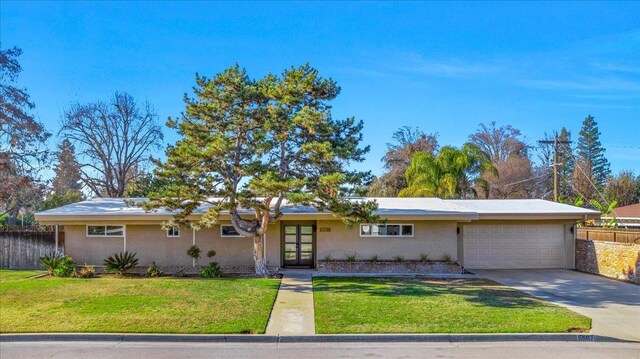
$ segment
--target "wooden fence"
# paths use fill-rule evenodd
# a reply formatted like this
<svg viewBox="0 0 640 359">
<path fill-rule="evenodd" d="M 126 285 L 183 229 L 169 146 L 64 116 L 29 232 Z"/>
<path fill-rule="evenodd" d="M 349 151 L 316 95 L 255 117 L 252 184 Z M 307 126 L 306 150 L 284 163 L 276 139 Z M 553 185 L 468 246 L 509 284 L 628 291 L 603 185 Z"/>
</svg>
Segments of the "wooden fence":
<svg viewBox="0 0 640 359">
<path fill-rule="evenodd" d="M 0 229 L 0 268 L 17 269 L 42 269 L 39 261 L 40 257 L 46 254 L 50 254 L 55 252 L 55 227 L 5 227 Z M 60 231 L 58 238 L 58 252 L 64 252 L 64 232 Z"/>
<path fill-rule="evenodd" d="M 640 244 L 640 229 L 623 229 L 615 228 L 593 227 L 579 227 L 577 231 L 577 238 L 587 240 L 604 241 L 620 243 Z"/>
</svg>

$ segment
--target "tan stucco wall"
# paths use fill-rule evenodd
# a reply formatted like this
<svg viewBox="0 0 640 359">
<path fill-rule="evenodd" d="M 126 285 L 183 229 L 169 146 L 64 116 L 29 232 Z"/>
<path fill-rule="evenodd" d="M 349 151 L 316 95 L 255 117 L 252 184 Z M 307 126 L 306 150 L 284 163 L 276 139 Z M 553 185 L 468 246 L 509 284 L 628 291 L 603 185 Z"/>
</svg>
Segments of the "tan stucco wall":
<svg viewBox="0 0 640 359">
<path fill-rule="evenodd" d="M 575 269 L 575 233 L 571 233 L 571 228 L 576 225 L 576 220 L 479 220 L 477 221 L 473 221 L 469 223 L 459 223 L 461 230 L 462 236 L 459 242 L 459 253 L 463 253 L 463 248 L 464 226 L 469 224 L 474 225 L 493 225 L 516 224 L 525 224 L 529 225 L 534 224 L 552 224 L 562 226 L 564 234 L 565 254 L 565 269 Z M 464 258 L 460 258 L 459 263 L 464 266 Z M 573 232 L 576 232 L 575 227 Z"/>
<path fill-rule="evenodd" d="M 317 221 L 317 229 L 317 258 L 322 260 L 328 255 L 333 259 L 344 259 L 348 256 L 356 254 L 357 259 L 369 259 L 375 255 L 380 260 L 389 260 L 401 255 L 405 260 L 414 260 L 419 259 L 421 254 L 427 254 L 429 259 L 436 260 L 442 259 L 445 255 L 449 255 L 455 261 L 457 256 L 456 229 L 456 222 L 452 221 L 388 221 L 388 223 L 395 223 L 414 224 L 414 237 L 360 237 L 358 224 L 349 228 L 339 221 Z M 330 228 L 329 232 L 320 231 L 323 228 Z"/>
<path fill-rule="evenodd" d="M 358 259 L 369 259 L 375 255 L 381 260 L 388 260 L 400 255 L 406 260 L 417 260 L 423 252 L 432 260 L 438 260 L 447 255 L 462 264 L 461 254 L 465 223 L 457 223 L 453 221 L 391 221 L 387 223 L 401 223 L 414 224 L 414 237 L 409 238 L 379 237 L 359 237 L 359 226 L 348 227 L 338 220 L 317 220 L 316 243 L 317 247 L 316 260 L 322 260 L 328 255 L 333 259 L 342 259 L 355 254 Z M 128 224 L 126 228 L 127 236 L 127 250 L 136 252 L 141 266 L 148 266 L 154 261 L 160 266 L 192 266 L 192 259 L 186 255 L 186 251 L 192 244 L 192 232 L 190 228 L 182 228 L 180 238 L 168 238 L 165 231 L 161 229 L 160 224 Z M 214 227 L 196 232 L 196 244 L 202 251 L 201 265 L 206 265 L 209 260 L 206 256 L 207 251 L 212 249 L 217 251 L 216 261 L 226 267 L 253 266 L 253 243 L 251 238 L 221 238 L 219 225 Z M 86 225 L 65 225 L 65 253 L 73 257 L 79 265 L 85 263 L 101 266 L 107 256 L 122 251 L 124 247 L 123 238 L 108 237 L 102 238 L 86 237 Z M 535 223 L 546 224 L 552 223 L 564 226 L 567 268 L 574 268 L 575 242 L 574 236 L 569 230 L 576 222 L 567 220 L 551 221 L 485 221 L 472 221 L 473 224 L 531 224 Z M 267 265 L 274 267 L 280 267 L 280 222 L 270 225 L 266 239 Z M 461 227 L 461 235 L 457 235 L 457 226 Z M 322 231 L 329 227 L 329 232 Z"/>
<path fill-rule="evenodd" d="M 181 228 L 180 237 L 166 237 L 166 231 L 161 228 L 159 224 L 151 225 L 126 225 L 126 240 L 127 250 L 136 253 L 139 260 L 139 266 L 149 266 L 154 260 L 159 267 L 174 266 L 192 266 L 192 260 L 186 253 L 187 249 L 193 245 L 193 234 L 190 228 Z M 225 267 L 246 266 L 253 266 L 253 242 L 251 238 L 239 237 L 220 237 L 220 226 L 215 226 L 211 228 L 196 231 L 195 243 L 201 250 L 201 257 L 198 264 L 205 265 L 210 261 L 206 255 L 209 250 L 214 250 L 218 253 L 213 259 Z M 85 225 L 65 225 L 65 253 L 81 264 L 85 263 L 101 266 L 105 258 L 112 254 L 123 251 L 124 247 L 124 237 L 87 237 Z M 279 266 L 279 225 L 270 225 L 267 237 L 267 265 Z"/>
</svg>

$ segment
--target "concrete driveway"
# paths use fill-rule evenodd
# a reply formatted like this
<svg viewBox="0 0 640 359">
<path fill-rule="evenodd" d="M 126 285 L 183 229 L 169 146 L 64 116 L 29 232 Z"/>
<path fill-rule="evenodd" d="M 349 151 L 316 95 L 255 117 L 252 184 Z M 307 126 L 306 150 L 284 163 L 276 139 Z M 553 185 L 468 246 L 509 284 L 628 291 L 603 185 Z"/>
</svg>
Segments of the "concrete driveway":
<svg viewBox="0 0 640 359">
<path fill-rule="evenodd" d="M 640 286 L 583 273 L 569 270 L 473 270 L 478 275 L 528 293 L 592 318 L 592 333 L 599 335 L 624 339 L 640 341 Z"/>
</svg>

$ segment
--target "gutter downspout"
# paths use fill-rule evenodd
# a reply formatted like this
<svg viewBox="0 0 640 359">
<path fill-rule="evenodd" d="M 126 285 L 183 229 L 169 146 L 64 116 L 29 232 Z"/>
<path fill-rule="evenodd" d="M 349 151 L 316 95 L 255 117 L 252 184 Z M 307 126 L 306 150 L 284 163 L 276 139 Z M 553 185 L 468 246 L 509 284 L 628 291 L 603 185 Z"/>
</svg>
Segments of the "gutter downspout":
<svg viewBox="0 0 640 359">
<path fill-rule="evenodd" d="M 124 233 L 123 240 L 124 252 L 128 251 L 127 250 L 127 235 L 126 226 L 125 224 L 123 229 Z"/>
<path fill-rule="evenodd" d="M 267 261 L 266 252 L 267 254 L 266 247 L 267 243 L 266 241 L 267 237 L 266 234 L 267 233 L 263 234 L 263 258 L 265 263 L 265 267 L 267 265 Z"/>
</svg>

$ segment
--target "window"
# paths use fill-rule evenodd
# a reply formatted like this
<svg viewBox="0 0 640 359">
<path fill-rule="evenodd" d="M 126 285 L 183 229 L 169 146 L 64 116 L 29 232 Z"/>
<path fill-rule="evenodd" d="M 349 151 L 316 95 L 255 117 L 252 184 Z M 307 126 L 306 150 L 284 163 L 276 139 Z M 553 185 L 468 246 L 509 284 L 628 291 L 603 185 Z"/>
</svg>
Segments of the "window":
<svg viewBox="0 0 640 359">
<path fill-rule="evenodd" d="M 414 227 L 413 224 L 361 224 L 360 227 L 360 236 L 363 237 L 413 237 L 413 231 Z"/>
<path fill-rule="evenodd" d="M 242 237 L 237 231 L 234 227 L 233 225 L 221 225 L 221 237 Z"/>
<path fill-rule="evenodd" d="M 167 237 L 180 237 L 180 230 L 178 226 L 173 226 L 168 229 L 167 230 Z"/>
<path fill-rule="evenodd" d="M 88 225 L 86 232 L 88 237 L 124 237 L 124 225 Z"/>
</svg>

